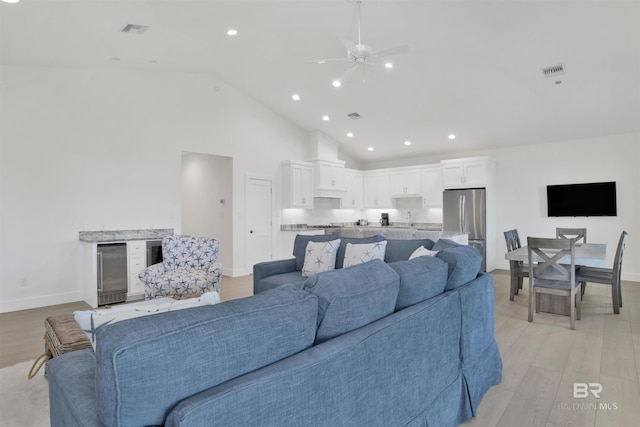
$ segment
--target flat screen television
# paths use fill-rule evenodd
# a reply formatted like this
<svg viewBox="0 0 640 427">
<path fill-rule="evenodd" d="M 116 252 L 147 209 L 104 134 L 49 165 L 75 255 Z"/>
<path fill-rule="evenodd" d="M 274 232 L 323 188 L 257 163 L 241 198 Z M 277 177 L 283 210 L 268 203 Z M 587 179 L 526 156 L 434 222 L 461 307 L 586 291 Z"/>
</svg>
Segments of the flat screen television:
<svg viewBox="0 0 640 427">
<path fill-rule="evenodd" d="M 547 208 L 549 217 L 586 216 L 617 216 L 617 210 L 616 187 L 616 182 L 600 182 L 596 183 L 553 185 L 547 185 Z"/>
</svg>

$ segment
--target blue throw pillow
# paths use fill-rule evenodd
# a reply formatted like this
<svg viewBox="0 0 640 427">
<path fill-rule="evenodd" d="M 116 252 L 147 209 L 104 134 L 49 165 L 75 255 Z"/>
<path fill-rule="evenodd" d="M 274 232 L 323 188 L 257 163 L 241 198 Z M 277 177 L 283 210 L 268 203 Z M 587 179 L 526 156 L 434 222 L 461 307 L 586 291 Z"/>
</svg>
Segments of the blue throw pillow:
<svg viewBox="0 0 640 427">
<path fill-rule="evenodd" d="M 387 239 L 382 235 L 376 235 L 370 237 L 362 238 L 358 238 L 340 237 L 341 241 L 340 246 L 337 253 L 336 260 L 336 269 L 342 269 L 343 267 L 346 250 L 346 246 L 348 243 L 355 244 L 371 243 L 380 242 Z"/>
<path fill-rule="evenodd" d="M 446 239 L 438 239 L 440 240 L 436 241 L 432 248 L 426 248 L 436 251 L 441 251 L 445 249 L 459 247 L 465 246 L 458 243 L 452 240 Z"/>
<path fill-rule="evenodd" d="M 299 234 L 295 236 L 293 251 L 293 255 L 296 259 L 296 270 L 300 272 L 303 268 L 306 250 L 308 242 L 325 242 L 337 239 L 339 236 L 338 234 L 320 235 L 303 235 Z"/>
<path fill-rule="evenodd" d="M 448 264 L 448 280 L 445 290 L 451 290 L 463 285 L 476 278 L 480 270 L 482 263 L 482 256 L 476 248 L 468 246 L 459 246 L 439 251 L 436 257 L 444 261 Z"/>
<path fill-rule="evenodd" d="M 391 263 L 399 261 L 404 261 L 409 259 L 413 252 L 421 246 L 431 250 L 434 245 L 434 241 L 428 239 L 404 240 L 388 239 L 387 244 L 384 261 L 387 263 Z"/>
<path fill-rule="evenodd" d="M 396 311 L 418 303 L 442 293 L 447 285 L 448 271 L 447 263 L 439 259 L 429 256 L 421 256 L 410 260 L 400 261 L 388 264 L 400 277 L 400 286 L 395 308 Z"/>
<path fill-rule="evenodd" d="M 395 271 L 381 260 L 376 260 L 347 268 L 320 273 L 311 277 L 305 282 L 303 289 L 318 296 L 318 327 L 316 335 L 315 345 L 373 322 L 394 312 L 399 286 L 399 278 Z"/>
</svg>

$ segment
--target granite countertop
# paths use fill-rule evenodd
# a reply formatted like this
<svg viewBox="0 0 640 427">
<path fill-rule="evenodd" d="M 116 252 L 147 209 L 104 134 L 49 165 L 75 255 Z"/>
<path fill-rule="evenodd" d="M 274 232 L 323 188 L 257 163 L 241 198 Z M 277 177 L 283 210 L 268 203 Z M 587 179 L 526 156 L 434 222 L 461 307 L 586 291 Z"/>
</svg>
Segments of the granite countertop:
<svg viewBox="0 0 640 427">
<path fill-rule="evenodd" d="M 281 231 L 298 231 L 322 229 L 345 228 L 370 229 L 406 229 L 434 231 L 441 231 L 443 225 L 439 223 L 394 223 L 388 226 L 382 226 L 379 224 L 375 223 L 365 226 L 356 225 L 356 222 L 347 222 L 343 223 L 332 223 L 329 225 L 319 225 L 297 224 L 281 224 Z"/>
<path fill-rule="evenodd" d="M 116 242 L 138 240 L 161 240 L 163 237 L 174 234 L 174 229 L 148 229 L 126 230 L 111 230 L 89 231 L 79 231 L 79 240 L 85 242 L 97 243 L 110 242 Z"/>
</svg>

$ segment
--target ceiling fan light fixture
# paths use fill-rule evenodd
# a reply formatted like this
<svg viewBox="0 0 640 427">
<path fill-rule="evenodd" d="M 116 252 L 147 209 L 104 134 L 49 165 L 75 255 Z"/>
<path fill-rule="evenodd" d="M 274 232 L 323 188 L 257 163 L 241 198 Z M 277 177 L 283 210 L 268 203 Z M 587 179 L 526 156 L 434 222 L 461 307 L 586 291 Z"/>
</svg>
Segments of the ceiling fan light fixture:
<svg viewBox="0 0 640 427">
<path fill-rule="evenodd" d="M 231 28 L 225 33 L 229 36 L 236 36 L 238 34 L 238 30 L 234 29 L 235 28 Z"/>
</svg>

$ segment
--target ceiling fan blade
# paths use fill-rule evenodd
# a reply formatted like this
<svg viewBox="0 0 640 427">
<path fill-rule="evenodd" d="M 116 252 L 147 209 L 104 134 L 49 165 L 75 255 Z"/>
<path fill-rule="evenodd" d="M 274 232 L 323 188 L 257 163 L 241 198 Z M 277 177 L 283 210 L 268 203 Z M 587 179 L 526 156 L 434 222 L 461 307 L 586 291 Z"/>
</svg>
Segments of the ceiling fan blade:
<svg viewBox="0 0 640 427">
<path fill-rule="evenodd" d="M 359 64 L 356 61 L 349 65 L 349 66 L 337 80 L 342 83 L 344 83 L 351 75 L 355 70 Z"/>
<path fill-rule="evenodd" d="M 355 43 L 353 41 L 344 39 L 340 41 L 342 42 L 342 43 L 347 49 L 350 53 L 354 54 L 358 52 L 358 50 Z"/>
<path fill-rule="evenodd" d="M 351 60 L 348 58 L 331 58 L 329 59 L 320 59 L 308 60 L 305 62 L 310 63 L 323 64 L 323 63 L 331 61 L 340 61 L 344 62 L 349 61 Z"/>
<path fill-rule="evenodd" d="M 410 49 L 409 45 L 406 44 L 398 46 L 380 50 L 372 53 L 369 57 L 372 58 L 380 58 L 397 54 L 408 53 Z"/>
</svg>

